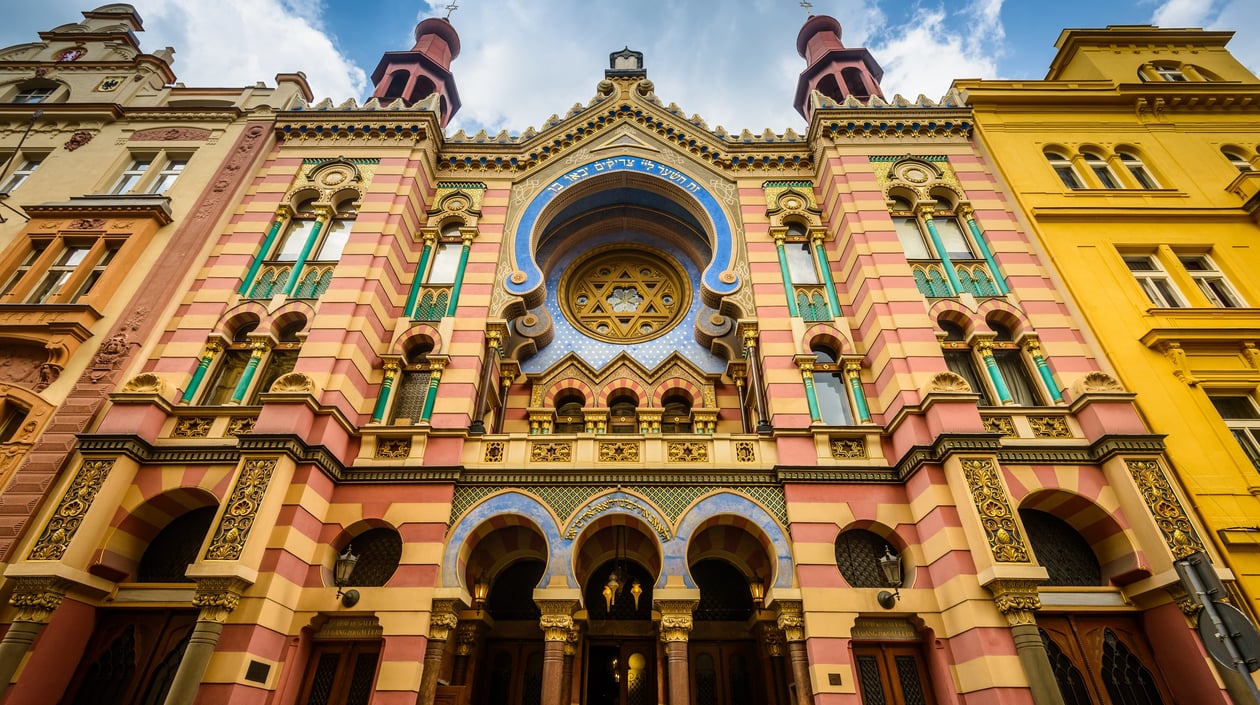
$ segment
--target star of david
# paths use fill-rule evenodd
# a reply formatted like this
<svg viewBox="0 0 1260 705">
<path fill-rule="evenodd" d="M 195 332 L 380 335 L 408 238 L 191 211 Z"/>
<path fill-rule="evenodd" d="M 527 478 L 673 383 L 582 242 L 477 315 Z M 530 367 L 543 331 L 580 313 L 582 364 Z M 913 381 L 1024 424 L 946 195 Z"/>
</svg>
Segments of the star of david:
<svg viewBox="0 0 1260 705">
<path fill-rule="evenodd" d="M 628 341 L 652 338 L 664 333 L 676 322 L 686 293 L 680 289 L 680 277 L 655 261 L 655 257 L 639 252 L 616 251 L 590 259 L 573 271 L 568 283 L 567 310 L 573 323 L 579 328 L 608 341 Z"/>
</svg>

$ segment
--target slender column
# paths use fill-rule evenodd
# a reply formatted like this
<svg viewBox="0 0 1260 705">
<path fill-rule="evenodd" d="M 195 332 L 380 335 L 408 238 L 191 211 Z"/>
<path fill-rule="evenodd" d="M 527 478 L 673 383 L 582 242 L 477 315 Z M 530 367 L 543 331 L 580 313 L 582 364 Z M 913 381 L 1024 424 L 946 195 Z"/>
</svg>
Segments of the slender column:
<svg viewBox="0 0 1260 705">
<path fill-rule="evenodd" d="M 660 637 L 665 646 L 668 674 L 667 705 L 690 705 L 690 689 L 688 659 L 688 638 L 693 626 L 693 611 L 699 602 L 692 600 L 661 600 L 656 603 L 662 614 L 660 625 Z"/>
<path fill-rule="evenodd" d="M 739 401 L 739 416 L 741 423 L 741 431 L 745 434 L 751 433 L 750 422 L 747 411 L 747 405 L 745 396 L 746 392 L 746 366 L 736 363 L 729 366 L 729 373 L 736 387 Z"/>
<path fill-rule="evenodd" d="M 797 702 L 803 705 L 813 704 L 813 691 L 808 666 L 808 659 L 805 647 L 803 608 L 801 601 L 778 601 L 779 612 L 777 618 L 777 625 L 784 633 L 787 642 L 793 675 L 797 691 Z"/>
<path fill-rule="evenodd" d="M 163 705 L 192 705 L 201 684 L 227 618 L 239 603 L 241 595 L 249 585 L 239 578 L 216 577 L 199 579 L 193 604 L 201 609 Z"/>
<path fill-rule="evenodd" d="M 496 434 L 502 433 L 503 424 L 510 390 L 519 369 L 515 362 L 500 365 L 500 372 L 499 413 L 495 415 L 492 432 Z"/>
<path fill-rule="evenodd" d="M 1034 611 L 1041 606 L 1035 581 L 1010 579 L 1000 579 L 985 586 L 994 594 L 994 601 L 1000 611 L 1005 615 L 1010 626 L 1018 657 L 1029 683 L 1034 702 L 1038 705 L 1064 705 L 1064 699 L 1058 687 L 1049 658 L 1035 621 Z"/>
<path fill-rule="evenodd" d="M 494 363 L 501 355 L 502 340 L 504 333 L 496 324 L 487 328 L 486 339 L 486 351 L 483 364 L 481 381 L 476 392 L 473 417 L 468 431 L 473 434 L 484 434 L 486 430 L 484 420 L 489 394 L 489 389 L 493 380 Z"/>
<path fill-rule="evenodd" d="M 934 248 L 941 262 L 952 291 L 952 295 L 957 295 L 962 288 L 953 264 L 944 246 L 932 216 L 934 208 L 930 205 L 924 205 L 919 210 L 919 214 L 927 228 Z"/>
<path fill-rule="evenodd" d="M 801 373 L 806 393 L 806 398 L 812 422 L 823 422 L 817 398 L 817 394 L 814 381 L 814 366 L 817 359 L 812 355 L 797 355 L 795 361 Z"/>
<path fill-rule="evenodd" d="M 400 363 L 396 360 L 388 360 L 383 363 L 384 375 L 380 392 L 370 422 L 374 424 L 381 423 L 392 395 L 392 388 L 397 375 L 400 370 Z"/>
<path fill-rule="evenodd" d="M 562 672 L 561 699 L 561 705 L 571 705 L 572 695 L 573 666 L 578 647 L 580 632 L 576 627 L 569 632 L 563 648 L 564 658 Z"/>
<path fill-rule="evenodd" d="M 847 360 L 843 363 L 847 381 L 853 395 L 855 405 L 857 409 L 859 421 L 865 423 L 872 422 L 868 404 L 864 394 L 860 378 L 861 360 Z"/>
<path fill-rule="evenodd" d="M 795 317 L 799 317 L 799 313 L 796 302 L 794 290 L 790 274 L 785 247 L 785 233 L 776 233 L 774 237 L 781 273 L 781 277 L 784 287 L 790 316 Z"/>
<path fill-rule="evenodd" d="M 541 705 L 561 705 L 561 700 L 564 654 L 565 645 L 574 626 L 572 612 L 577 606 L 577 600 L 538 600 L 541 609 L 540 626 L 544 632 L 545 645 L 543 663 Z"/>
<path fill-rule="evenodd" d="M 284 292 L 285 296 L 292 296 L 299 282 L 303 270 L 318 239 L 323 226 L 331 217 L 331 210 L 326 206 L 316 206 L 317 218 L 311 232 L 293 265 L 292 273 L 285 286 Z"/>
<path fill-rule="evenodd" d="M 1026 336 L 1023 341 L 1023 347 L 1032 358 L 1040 376 L 1052 399 L 1056 403 L 1063 403 L 1063 398 L 1047 362 L 1043 355 L 1039 340 L 1033 336 Z"/>
<path fill-rule="evenodd" d="M 416 302 L 426 276 L 426 268 L 436 242 L 437 230 L 431 229 L 424 232 L 423 237 L 424 244 L 421 255 L 404 308 L 404 316 L 408 318 L 414 318 Z"/>
<path fill-rule="evenodd" d="M 19 609 L 16 618 L 0 642 L 0 698 L 2 698 L 19 666 L 35 640 L 49 622 L 70 586 L 69 582 L 57 577 L 21 577 L 16 579 L 16 586 L 8 602 Z"/>
<path fill-rule="evenodd" d="M 1009 404 L 1014 401 L 993 355 L 993 341 L 989 339 L 977 339 L 974 344 L 994 385 L 1000 401 L 1004 404 Z"/>
<path fill-rule="evenodd" d="M 435 402 L 443 370 L 446 363 L 444 361 L 429 358 L 430 378 L 425 400 L 421 414 L 421 422 L 429 422 Z"/>
<path fill-rule="evenodd" d="M 202 382 L 209 367 L 218 353 L 222 351 L 222 342 L 218 340 L 209 340 L 206 344 L 197 368 L 194 373 L 181 399 L 181 403 L 190 403 L 195 396 Z"/>
<path fill-rule="evenodd" d="M 471 243 L 474 236 L 474 232 L 464 232 L 461 237 L 463 242 L 461 254 L 446 314 L 448 316 L 454 316 L 456 312 L 459 297 L 466 268 L 470 253 Z"/>
<path fill-rule="evenodd" d="M 965 205 L 959 207 L 959 211 L 966 221 L 976 243 L 991 272 L 1000 294 L 1004 295 L 1009 294 L 1009 288 L 1000 270 L 974 217 L 974 208 Z"/>
<path fill-rule="evenodd" d="M 741 333 L 744 341 L 744 350 L 747 363 L 748 380 L 753 392 L 758 416 L 758 420 L 756 429 L 757 433 L 767 434 L 772 432 L 773 428 L 769 420 L 768 402 L 761 372 L 761 364 L 757 349 L 758 328 L 752 324 L 743 324 Z"/>
<path fill-rule="evenodd" d="M 472 653 L 477 643 L 482 622 L 478 621 L 461 621 L 458 626 L 456 636 L 455 658 L 452 676 L 452 685 L 463 686 L 468 684 L 468 669 Z"/>
<path fill-rule="evenodd" d="M 251 356 L 241 377 L 237 384 L 229 401 L 234 404 L 240 404 L 249 388 L 258 367 L 262 359 L 271 348 L 272 342 L 264 338 L 257 338 L 251 340 Z"/>
<path fill-rule="evenodd" d="M 456 601 L 448 599 L 435 599 L 431 613 L 429 631 L 423 663 L 422 679 L 416 701 L 418 705 L 432 705 L 435 699 L 442 662 L 447 641 L 459 622 L 456 610 Z"/>
<path fill-rule="evenodd" d="M 786 680 L 784 676 L 783 663 L 783 634 L 774 623 L 762 622 L 757 625 L 758 639 L 763 651 L 764 677 L 768 705 L 782 705 L 789 702 Z"/>
<path fill-rule="evenodd" d="M 841 308 L 837 297 L 835 285 L 827 258 L 824 246 L 824 233 L 820 231 L 814 231 L 810 236 L 817 268 L 822 274 L 826 291 L 831 309 L 831 315 L 834 319 L 840 315 Z"/>
<path fill-rule="evenodd" d="M 252 288 L 264 261 L 273 248 L 278 235 L 282 227 L 289 221 L 293 214 L 292 209 L 286 204 L 282 204 L 276 211 L 275 219 L 262 244 L 256 256 L 250 266 L 238 289 L 238 293 L 243 296 Z"/>
</svg>

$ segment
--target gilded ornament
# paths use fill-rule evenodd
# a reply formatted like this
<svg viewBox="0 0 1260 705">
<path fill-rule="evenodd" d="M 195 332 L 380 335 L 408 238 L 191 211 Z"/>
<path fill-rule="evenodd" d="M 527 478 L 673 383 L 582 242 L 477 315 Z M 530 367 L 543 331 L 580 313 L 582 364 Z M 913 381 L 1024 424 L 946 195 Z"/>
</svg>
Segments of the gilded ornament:
<svg viewBox="0 0 1260 705">
<path fill-rule="evenodd" d="M 572 458 L 572 444 L 568 442 L 545 442 L 531 444 L 530 458 L 532 462 L 570 462 Z"/>
<path fill-rule="evenodd" d="M 142 373 L 134 377 L 124 384 L 120 390 L 121 393 L 154 394 L 164 394 L 166 389 L 166 382 L 158 375 L 151 373 Z"/>
<path fill-rule="evenodd" d="M 104 460 L 84 460 L 56 510 L 28 556 L 29 560 L 60 560 L 63 555 L 114 463 L 114 459 Z"/>
<path fill-rule="evenodd" d="M 502 463 L 505 459 L 505 444 L 501 441 L 489 441 L 484 444 L 483 462 L 490 463 Z"/>
<path fill-rule="evenodd" d="M 1173 555 L 1178 560 L 1204 548 L 1190 521 L 1158 463 L 1153 460 L 1127 460 L 1126 464 L 1149 510 Z"/>
<path fill-rule="evenodd" d="M 699 442 L 668 442 L 667 447 L 667 462 L 685 463 L 708 462 L 709 458 L 709 449 L 707 443 Z"/>
<path fill-rule="evenodd" d="M 1065 418 L 1060 416 L 1029 416 L 1028 421 L 1036 438 L 1052 438 L 1059 439 L 1072 438 L 1072 434 Z"/>
<path fill-rule="evenodd" d="M 752 463 L 756 462 L 756 444 L 751 441 L 736 441 L 734 445 L 734 452 L 736 461 L 740 463 Z"/>
<path fill-rule="evenodd" d="M 203 438 L 208 436 L 211 429 L 214 419 L 213 417 L 183 417 L 178 419 L 172 432 L 172 437 L 179 438 Z"/>
<path fill-rule="evenodd" d="M 574 540 L 582 528 L 600 514 L 615 509 L 620 509 L 639 516 L 653 529 L 662 541 L 668 541 L 670 537 L 670 530 L 664 526 L 654 512 L 632 500 L 624 497 L 608 497 L 598 502 L 589 505 L 574 518 L 564 537 L 569 540 Z"/>
<path fill-rule="evenodd" d="M 206 560 L 238 560 L 251 530 L 252 525 L 277 463 L 277 458 L 264 459 L 253 459 L 245 461 L 228 501 L 228 509 L 223 515 L 205 555 Z"/>
<path fill-rule="evenodd" d="M 651 340 L 667 333 L 684 317 L 691 304 L 690 280 L 670 256 L 641 246 L 630 250 L 618 247 L 596 249 L 571 266 L 561 280 L 557 295 L 566 318 L 585 334 L 606 342 L 624 343 Z"/>
<path fill-rule="evenodd" d="M 924 393 L 943 392 L 971 392 L 972 390 L 966 380 L 958 374 L 951 372 L 941 372 L 933 376 L 924 388 Z"/>
<path fill-rule="evenodd" d="M 830 451 L 833 458 L 838 459 L 863 459 L 867 457 L 867 452 L 864 438 L 832 438 L 829 443 Z"/>
<path fill-rule="evenodd" d="M 635 442 L 600 442 L 598 448 L 598 457 L 600 462 L 636 462 L 640 459 L 639 444 Z"/>
<path fill-rule="evenodd" d="M 388 438 L 386 439 L 379 439 L 376 447 L 375 458 L 380 459 L 403 459 L 410 456 L 412 444 L 410 438 Z"/>
<path fill-rule="evenodd" d="M 1019 562 L 1029 562 L 1029 552 L 1014 517 L 1005 489 L 1001 483 L 996 464 L 989 458 L 966 458 L 961 460 L 961 465 L 995 561 L 1002 563 Z"/>
<path fill-rule="evenodd" d="M 256 423 L 256 417 L 231 417 L 228 424 L 227 435 L 232 436 L 237 436 L 251 433 Z"/>
<path fill-rule="evenodd" d="M 757 635 L 767 654 L 772 657 L 782 656 L 784 637 L 782 633 L 776 625 L 768 622 L 760 622 L 757 626 Z"/>
<path fill-rule="evenodd" d="M 48 623 L 71 586 L 69 582 L 61 578 L 52 576 L 26 576 L 16 578 L 14 590 L 9 599 L 10 604 L 19 609 L 15 621 L 39 623 L 44 624 Z"/>
<path fill-rule="evenodd" d="M 1012 579 L 1002 579 L 985 586 L 994 594 L 994 602 L 1000 612 L 1005 615 L 1010 626 L 1030 625 L 1035 623 L 1033 612 L 1041 607 L 1036 581 Z"/>
<path fill-rule="evenodd" d="M 982 416 L 982 421 L 987 432 L 994 433 L 999 433 L 1004 437 L 1018 437 L 1012 418 L 1005 416 Z"/>
<path fill-rule="evenodd" d="M 776 621 L 776 625 L 784 634 L 787 641 L 792 642 L 804 641 L 804 622 L 801 603 L 797 601 L 779 602 L 779 611 Z"/>
</svg>

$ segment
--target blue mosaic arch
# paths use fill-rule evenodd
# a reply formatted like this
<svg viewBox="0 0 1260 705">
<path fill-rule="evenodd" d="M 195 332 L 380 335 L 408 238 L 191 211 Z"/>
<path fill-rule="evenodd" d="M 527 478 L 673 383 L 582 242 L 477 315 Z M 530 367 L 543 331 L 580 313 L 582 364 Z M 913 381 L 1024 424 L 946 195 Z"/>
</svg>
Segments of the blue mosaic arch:
<svg viewBox="0 0 1260 705">
<path fill-rule="evenodd" d="M 548 547 L 548 559 L 545 572 L 539 585 L 548 585 L 554 576 L 563 576 L 569 587 L 577 587 L 572 577 L 570 552 L 572 543 L 561 539 L 559 528 L 553 515 L 537 498 L 519 492 L 509 491 L 489 498 L 468 511 L 448 533 L 446 545 L 443 553 L 440 580 L 440 587 L 460 587 L 470 591 L 470 587 L 461 583 L 459 554 L 474 530 L 494 517 L 504 515 L 514 515 L 527 519 L 541 532 Z"/>
<path fill-rule="evenodd" d="M 534 231 L 545 208 L 570 187 L 595 177 L 612 173 L 627 172 L 648 175 L 673 185 L 691 196 L 707 215 L 713 230 L 712 259 L 700 278 L 704 287 L 719 296 L 734 294 L 740 286 L 739 278 L 731 271 L 734 264 L 734 246 L 731 226 L 718 204 L 718 200 L 702 185 L 683 172 L 659 162 L 632 156 L 616 156 L 592 161 L 569 171 L 550 183 L 530 201 L 515 229 L 513 255 L 518 270 L 505 284 L 509 293 L 528 299 L 544 286 L 543 274 L 534 257 Z M 723 272 L 730 272 L 727 277 L 731 281 L 723 281 Z"/>
<path fill-rule="evenodd" d="M 697 527 L 707 520 L 720 515 L 734 515 L 748 520 L 759 527 L 769 539 L 774 551 L 772 558 L 776 564 L 774 588 L 791 588 L 793 584 L 792 560 L 788 540 L 781 527 L 775 519 L 759 505 L 745 496 L 729 492 L 720 492 L 700 500 L 681 517 L 676 530 L 674 540 L 667 544 L 662 574 L 682 575 L 686 587 L 696 588 L 687 564 L 687 548 Z"/>
</svg>

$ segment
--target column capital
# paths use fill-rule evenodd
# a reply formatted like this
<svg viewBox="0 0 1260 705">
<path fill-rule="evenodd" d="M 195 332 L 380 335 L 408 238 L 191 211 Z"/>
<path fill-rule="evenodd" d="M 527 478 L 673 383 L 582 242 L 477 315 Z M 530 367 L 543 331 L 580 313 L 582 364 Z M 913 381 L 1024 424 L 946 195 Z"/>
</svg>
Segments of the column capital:
<svg viewBox="0 0 1260 705">
<path fill-rule="evenodd" d="M 542 613 L 540 617 L 540 626 L 544 632 L 544 640 L 548 642 L 566 642 L 569 637 L 569 633 L 574 627 L 573 613 L 579 604 L 577 600 L 569 599 L 561 599 L 557 600 L 535 600 Z"/>
<path fill-rule="evenodd" d="M 17 577 L 14 591 L 9 599 L 10 604 L 18 608 L 18 614 L 14 621 L 47 624 L 72 584 L 63 578 L 52 576 Z"/>
<path fill-rule="evenodd" d="M 917 204 L 914 209 L 915 214 L 927 220 L 931 220 L 935 212 L 936 204 L 931 202 Z"/>
<path fill-rule="evenodd" d="M 777 247 L 781 247 L 784 245 L 786 238 L 786 230 L 782 231 L 772 232 L 772 237 Z"/>
<path fill-rule="evenodd" d="M 193 605 L 201 609 L 197 621 L 225 623 L 228 615 L 238 606 L 242 594 L 250 585 L 243 579 L 235 577 L 208 577 L 198 579 L 196 591 L 193 600 Z"/>
<path fill-rule="evenodd" d="M 966 218 L 971 218 L 974 214 L 975 210 L 973 206 L 966 202 L 960 202 L 955 207 L 955 212 L 960 216 Z"/>
<path fill-rule="evenodd" d="M 759 335 L 759 329 L 756 321 L 742 322 L 738 324 L 738 331 L 746 346 L 755 346 Z"/>
<path fill-rule="evenodd" d="M 275 215 L 277 219 L 287 219 L 294 216 L 295 212 L 291 204 L 286 202 L 280 204 L 275 211 Z"/>
<path fill-rule="evenodd" d="M 576 655 L 580 638 L 580 629 L 576 626 L 569 630 L 564 646 L 564 655 L 567 657 L 572 657 Z"/>
<path fill-rule="evenodd" d="M 261 357 L 274 347 L 274 343 L 269 337 L 263 336 L 249 338 L 249 345 L 252 357 Z"/>
<path fill-rule="evenodd" d="M 756 627 L 757 638 L 765 648 L 768 655 L 774 657 L 782 656 L 783 651 L 784 635 L 775 623 L 768 622 L 759 622 Z"/>
<path fill-rule="evenodd" d="M 1039 581 L 1022 579 L 999 579 L 985 586 L 993 595 L 995 605 L 1006 617 L 1010 627 L 1035 624 L 1034 611 L 1040 608 L 1041 604 L 1037 588 Z"/>
<path fill-rule="evenodd" d="M 694 623 L 693 613 L 698 604 L 698 599 L 672 599 L 670 600 L 656 600 L 653 606 L 662 613 L 659 630 L 661 641 L 666 643 L 675 642 L 687 642 Z"/>
<path fill-rule="evenodd" d="M 812 245 L 816 246 L 826 241 L 826 233 L 825 229 L 819 228 L 811 228 L 809 234 L 809 240 Z"/>
<path fill-rule="evenodd" d="M 217 338 L 213 338 L 206 341 L 203 351 L 202 357 L 213 357 L 223 350 L 224 345 L 221 339 Z"/>
<path fill-rule="evenodd" d="M 787 641 L 792 642 L 799 642 L 805 639 L 804 630 L 803 603 L 798 600 L 778 600 L 774 603 L 777 608 L 777 617 L 776 622 L 777 626 L 784 634 Z"/>
<path fill-rule="evenodd" d="M 1040 340 L 1036 334 L 1025 334 L 1022 338 L 1020 342 L 1021 347 L 1031 356 L 1036 357 L 1042 356 L 1042 352 Z"/>
<path fill-rule="evenodd" d="M 973 336 L 972 341 L 972 347 L 983 357 L 991 357 L 993 354 L 995 336 Z"/>
<path fill-rule="evenodd" d="M 451 599 L 434 599 L 430 616 L 428 639 L 444 642 L 449 638 L 452 632 L 459 625 L 458 610 L 459 604 L 457 600 Z"/>
<path fill-rule="evenodd" d="M 458 625 L 456 631 L 456 641 L 455 654 L 461 656 L 467 656 L 471 654 L 478 638 L 478 633 L 481 623 L 477 621 L 461 621 Z"/>
<path fill-rule="evenodd" d="M 817 361 L 817 357 L 813 354 L 799 354 L 794 356 L 793 362 L 799 367 L 803 377 L 812 377 Z"/>
<path fill-rule="evenodd" d="M 395 359 L 385 359 L 382 366 L 386 377 L 393 377 L 400 371 L 401 367 L 400 361 Z"/>
</svg>

